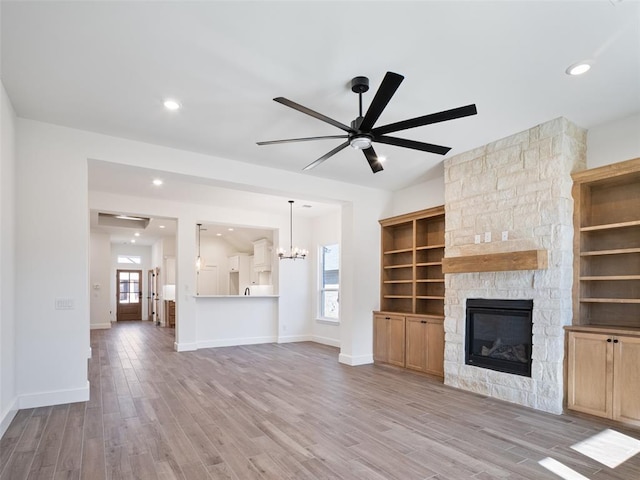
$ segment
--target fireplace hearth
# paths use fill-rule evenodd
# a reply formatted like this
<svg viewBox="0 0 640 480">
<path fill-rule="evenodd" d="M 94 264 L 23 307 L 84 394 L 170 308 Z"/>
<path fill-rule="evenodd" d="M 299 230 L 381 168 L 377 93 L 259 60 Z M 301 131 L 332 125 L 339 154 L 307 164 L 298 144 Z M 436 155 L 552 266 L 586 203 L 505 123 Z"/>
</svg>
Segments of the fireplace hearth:
<svg viewBox="0 0 640 480">
<path fill-rule="evenodd" d="M 466 312 L 466 331 L 465 364 L 474 366 L 529 377 L 531 376 L 532 327 L 532 318 L 533 300 L 472 299 L 467 299 Z"/>
</svg>

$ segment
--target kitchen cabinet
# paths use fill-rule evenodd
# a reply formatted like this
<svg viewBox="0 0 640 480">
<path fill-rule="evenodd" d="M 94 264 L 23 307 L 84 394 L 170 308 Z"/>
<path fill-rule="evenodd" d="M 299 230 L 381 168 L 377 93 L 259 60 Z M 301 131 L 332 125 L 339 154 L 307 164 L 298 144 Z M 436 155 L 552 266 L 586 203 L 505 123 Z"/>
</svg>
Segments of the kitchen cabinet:
<svg viewBox="0 0 640 480">
<path fill-rule="evenodd" d="M 387 363 L 398 366 L 404 367 L 405 363 L 405 316 L 388 314 L 378 313 L 374 315 L 374 327 L 373 331 L 374 343 L 373 353 L 374 361 L 378 362 Z"/>
<path fill-rule="evenodd" d="M 640 376 L 637 369 L 640 364 L 640 334 L 630 329 L 606 329 L 595 327 L 568 327 L 568 354 L 567 358 L 568 396 L 567 407 L 573 410 L 640 426 Z"/>
<path fill-rule="evenodd" d="M 265 272 L 271 270 L 271 258 L 272 246 L 270 242 L 266 239 L 261 239 L 253 242 L 254 251 L 253 260 L 253 267 L 255 271 L 260 272 Z"/>
<path fill-rule="evenodd" d="M 239 254 L 228 257 L 229 273 L 229 295 L 242 295 L 245 289 L 251 285 L 250 257 L 246 254 Z"/>
</svg>

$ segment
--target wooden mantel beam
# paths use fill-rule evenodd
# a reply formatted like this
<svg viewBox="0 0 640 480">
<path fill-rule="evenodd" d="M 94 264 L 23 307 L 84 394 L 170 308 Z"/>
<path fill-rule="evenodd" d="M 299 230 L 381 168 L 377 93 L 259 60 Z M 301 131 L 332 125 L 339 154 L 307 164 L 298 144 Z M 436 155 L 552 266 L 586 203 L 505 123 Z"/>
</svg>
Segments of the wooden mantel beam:
<svg viewBox="0 0 640 480">
<path fill-rule="evenodd" d="M 525 251 L 486 254 L 455 257 L 444 257 L 442 267 L 443 273 L 459 273 L 482 272 L 528 270 L 548 269 L 548 250 L 530 250 Z"/>
</svg>

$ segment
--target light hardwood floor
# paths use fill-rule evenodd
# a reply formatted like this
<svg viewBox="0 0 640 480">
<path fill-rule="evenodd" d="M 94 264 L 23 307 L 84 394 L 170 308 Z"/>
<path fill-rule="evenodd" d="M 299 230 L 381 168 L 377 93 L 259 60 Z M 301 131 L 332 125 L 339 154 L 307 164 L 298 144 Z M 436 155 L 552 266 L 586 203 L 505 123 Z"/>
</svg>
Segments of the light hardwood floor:
<svg viewBox="0 0 640 480">
<path fill-rule="evenodd" d="M 572 450 L 570 446 L 610 426 L 616 430 L 639 439 L 640 432 L 595 419 L 565 415 L 555 416 L 449 388 L 423 375 L 391 367 L 368 365 L 353 368 L 337 363 L 338 349 L 311 343 L 254 345 L 177 353 L 172 350 L 174 331 L 135 321 L 91 333 L 93 357 L 89 364 L 91 398 L 89 402 L 19 411 L 0 443 L 0 479 L 230 479 L 389 479 L 474 480 L 559 479 L 537 463 L 546 457 L 554 458 L 592 480 L 640 480 L 640 454 L 613 470 Z"/>
</svg>

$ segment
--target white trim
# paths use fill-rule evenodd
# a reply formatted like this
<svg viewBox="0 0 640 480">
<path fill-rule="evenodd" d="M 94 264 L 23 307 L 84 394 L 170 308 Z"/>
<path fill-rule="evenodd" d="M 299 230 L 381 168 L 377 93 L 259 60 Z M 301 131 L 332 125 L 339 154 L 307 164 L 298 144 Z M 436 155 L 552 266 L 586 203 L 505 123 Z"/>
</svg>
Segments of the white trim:
<svg viewBox="0 0 640 480">
<path fill-rule="evenodd" d="M 274 343 L 278 341 L 278 338 L 274 336 L 266 336 L 262 337 L 247 337 L 202 341 L 197 343 L 197 349 L 202 348 L 211 348 L 232 346 L 247 345 L 270 343 Z"/>
<path fill-rule="evenodd" d="M 3 412 L 2 416 L 0 420 L 0 439 L 4 435 L 13 419 L 18 411 L 18 398 L 16 397 L 11 404 L 7 410 Z"/>
<path fill-rule="evenodd" d="M 106 323 L 92 324 L 90 326 L 90 330 L 101 329 L 110 329 L 111 327 L 111 322 L 104 322 Z"/>
<path fill-rule="evenodd" d="M 313 341 L 312 336 L 310 335 L 292 335 L 290 336 L 279 336 L 277 340 L 277 343 L 289 343 L 302 342 Z"/>
<path fill-rule="evenodd" d="M 193 351 L 197 350 L 198 348 L 198 344 L 196 343 L 182 343 L 174 342 L 174 349 L 176 352 Z"/>
<path fill-rule="evenodd" d="M 315 319 L 317 323 L 321 323 L 330 325 L 334 325 L 336 326 L 340 325 L 340 321 L 339 319 L 335 319 L 322 317 L 319 317 Z"/>
<path fill-rule="evenodd" d="M 340 353 L 339 358 L 339 363 L 341 363 L 352 366 L 355 366 L 367 364 L 373 364 L 373 355 L 371 354 L 357 356 L 353 356 Z"/>
<path fill-rule="evenodd" d="M 315 335 L 311 336 L 311 341 L 321 344 L 340 348 L 341 344 L 341 343 L 339 339 L 335 339 L 327 337 L 323 337 Z"/>
<path fill-rule="evenodd" d="M 70 403 L 83 402 L 90 400 L 90 390 L 89 381 L 87 381 L 86 386 L 81 388 L 38 393 L 23 395 L 19 395 L 19 409 L 33 408 Z"/>
<path fill-rule="evenodd" d="M 86 358 L 91 359 L 92 357 L 92 349 L 93 348 L 89 347 L 88 352 L 88 357 Z"/>
</svg>

